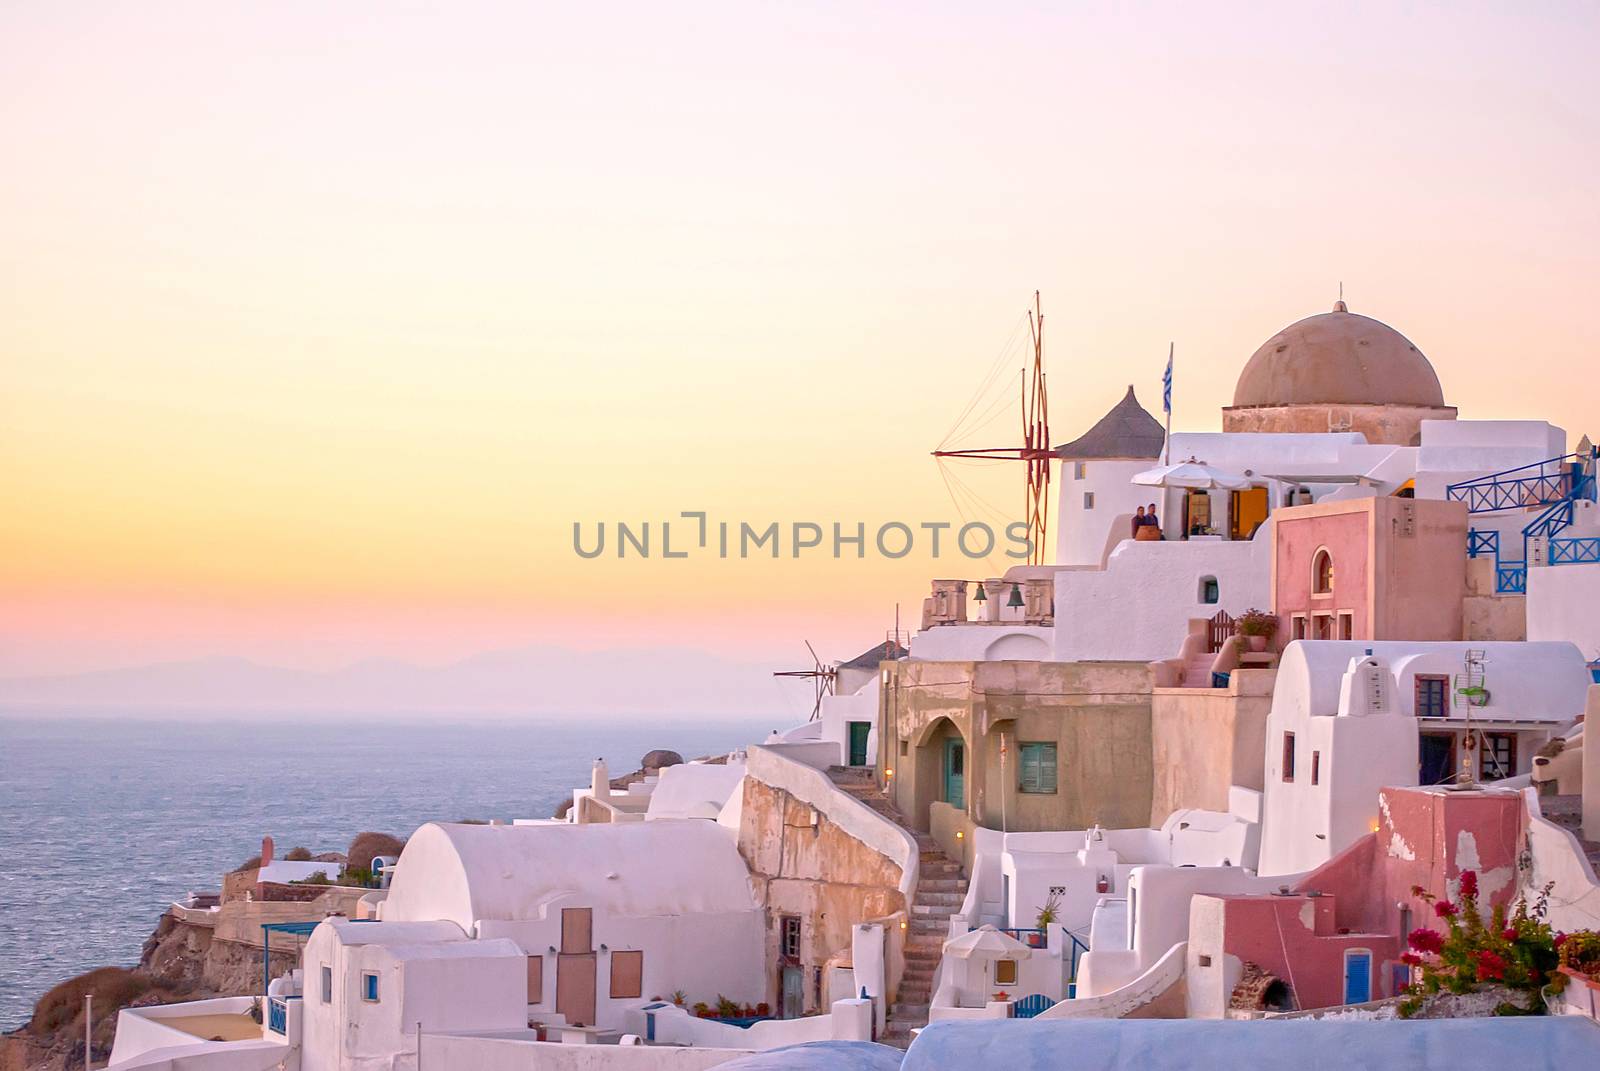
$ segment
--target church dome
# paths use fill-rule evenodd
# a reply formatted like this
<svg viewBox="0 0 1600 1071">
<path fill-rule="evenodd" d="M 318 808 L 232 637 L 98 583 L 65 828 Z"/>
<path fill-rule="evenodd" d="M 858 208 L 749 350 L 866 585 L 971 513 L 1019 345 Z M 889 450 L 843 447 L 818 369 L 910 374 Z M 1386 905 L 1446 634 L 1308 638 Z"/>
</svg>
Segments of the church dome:
<svg viewBox="0 0 1600 1071">
<path fill-rule="evenodd" d="M 1239 377 L 1233 401 L 1234 407 L 1309 405 L 1383 405 L 1443 407 L 1445 403 L 1438 378 L 1425 356 L 1402 334 L 1380 321 L 1350 312 L 1340 300 L 1332 312 L 1311 316 L 1289 325 L 1267 340 L 1251 357 Z"/>
</svg>

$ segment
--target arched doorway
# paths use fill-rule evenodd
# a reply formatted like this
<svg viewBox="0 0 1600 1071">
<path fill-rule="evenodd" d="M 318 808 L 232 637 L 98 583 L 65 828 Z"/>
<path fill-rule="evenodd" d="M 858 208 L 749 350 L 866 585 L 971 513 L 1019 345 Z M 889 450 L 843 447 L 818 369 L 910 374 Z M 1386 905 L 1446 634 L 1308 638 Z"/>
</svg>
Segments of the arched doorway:
<svg viewBox="0 0 1600 1071">
<path fill-rule="evenodd" d="M 965 812 L 976 788 L 971 774 L 972 768 L 969 743 L 955 723 L 950 718 L 940 717 L 928 724 L 915 742 L 915 785 L 913 822 L 920 831 L 930 829 L 930 809 L 935 802 L 944 803 L 959 811 Z"/>
</svg>

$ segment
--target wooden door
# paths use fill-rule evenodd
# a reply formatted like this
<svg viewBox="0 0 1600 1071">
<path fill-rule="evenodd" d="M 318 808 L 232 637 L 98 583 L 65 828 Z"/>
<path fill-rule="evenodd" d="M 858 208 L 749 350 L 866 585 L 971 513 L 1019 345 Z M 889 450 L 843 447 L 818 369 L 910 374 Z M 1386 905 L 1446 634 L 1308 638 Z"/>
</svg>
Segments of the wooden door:
<svg viewBox="0 0 1600 1071">
<path fill-rule="evenodd" d="M 787 1019 L 800 1018 L 804 1013 L 804 985 L 802 968 L 796 966 L 784 966 L 781 975 L 781 1017 Z"/>
<path fill-rule="evenodd" d="M 581 954 L 562 954 L 558 956 L 557 977 L 556 1011 L 565 1016 L 567 1024 L 588 1026 L 595 1024 L 597 967 L 597 956 L 593 952 Z"/>
<path fill-rule="evenodd" d="M 568 908 L 562 910 L 561 950 L 562 954 L 580 954 L 592 951 L 592 908 Z"/>
</svg>

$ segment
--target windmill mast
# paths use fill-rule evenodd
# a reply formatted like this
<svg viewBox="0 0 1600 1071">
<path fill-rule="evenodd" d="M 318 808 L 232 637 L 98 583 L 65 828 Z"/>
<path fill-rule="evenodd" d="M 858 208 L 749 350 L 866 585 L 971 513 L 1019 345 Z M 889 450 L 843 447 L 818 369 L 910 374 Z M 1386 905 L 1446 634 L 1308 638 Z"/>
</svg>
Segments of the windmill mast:
<svg viewBox="0 0 1600 1071">
<path fill-rule="evenodd" d="M 932 451 L 934 457 L 982 460 L 1019 460 L 1025 463 L 1023 520 L 1030 546 L 1027 562 L 1031 565 L 1044 564 L 1048 529 L 1051 464 L 1054 457 L 1050 442 L 1047 387 L 1043 349 L 1043 319 L 1040 293 L 1035 291 L 1035 306 L 1027 312 L 1033 351 L 1031 367 L 1021 370 L 1021 446 Z"/>
</svg>

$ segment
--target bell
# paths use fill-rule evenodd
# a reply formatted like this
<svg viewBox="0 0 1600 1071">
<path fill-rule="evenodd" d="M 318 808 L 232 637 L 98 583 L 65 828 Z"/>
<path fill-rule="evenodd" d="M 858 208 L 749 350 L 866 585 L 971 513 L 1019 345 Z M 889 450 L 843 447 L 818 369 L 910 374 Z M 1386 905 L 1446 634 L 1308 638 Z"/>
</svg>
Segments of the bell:
<svg viewBox="0 0 1600 1071">
<path fill-rule="evenodd" d="M 977 585 L 973 598 L 975 602 L 981 603 L 987 601 L 987 596 L 985 588 L 981 580 Z"/>
<path fill-rule="evenodd" d="M 1020 608 L 1024 606 L 1024 601 L 1019 584 L 1013 584 L 1012 590 L 1009 597 L 1007 605 L 1011 608 Z"/>
</svg>

